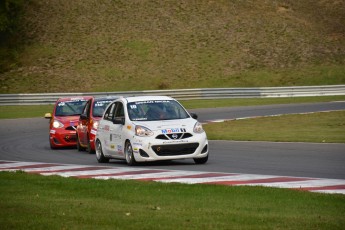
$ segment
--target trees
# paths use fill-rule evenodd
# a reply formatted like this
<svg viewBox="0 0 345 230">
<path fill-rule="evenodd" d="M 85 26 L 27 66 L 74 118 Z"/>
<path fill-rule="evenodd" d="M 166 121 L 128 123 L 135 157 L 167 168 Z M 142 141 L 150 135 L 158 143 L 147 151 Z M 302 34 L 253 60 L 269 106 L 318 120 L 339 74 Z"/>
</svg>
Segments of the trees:
<svg viewBox="0 0 345 230">
<path fill-rule="evenodd" d="M 24 3 L 24 0 L 1 0 L 0 3 L 0 73 L 6 71 L 14 60 L 15 58 L 15 52 L 13 52 L 17 46 L 18 40 L 18 30 L 20 15 L 21 15 Z"/>
</svg>

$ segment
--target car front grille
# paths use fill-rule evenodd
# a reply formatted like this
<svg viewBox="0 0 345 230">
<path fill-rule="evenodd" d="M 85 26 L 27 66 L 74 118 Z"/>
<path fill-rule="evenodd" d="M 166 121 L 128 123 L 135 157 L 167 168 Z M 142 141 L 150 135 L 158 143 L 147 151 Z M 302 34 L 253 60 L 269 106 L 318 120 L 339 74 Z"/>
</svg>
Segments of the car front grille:
<svg viewBox="0 0 345 230">
<path fill-rule="evenodd" d="M 184 139 L 194 136 L 190 133 L 175 133 L 171 134 L 161 134 L 157 136 L 156 135 L 156 139 L 165 140 L 171 140 Z"/>
<path fill-rule="evenodd" d="M 159 156 L 168 156 L 185 155 L 192 154 L 195 152 L 199 145 L 199 143 L 185 143 L 187 144 L 183 144 L 163 145 L 156 145 L 152 146 L 153 151 Z"/>
<path fill-rule="evenodd" d="M 75 126 L 68 126 L 68 128 L 67 126 L 65 130 L 68 130 L 75 131 L 77 127 Z"/>
</svg>

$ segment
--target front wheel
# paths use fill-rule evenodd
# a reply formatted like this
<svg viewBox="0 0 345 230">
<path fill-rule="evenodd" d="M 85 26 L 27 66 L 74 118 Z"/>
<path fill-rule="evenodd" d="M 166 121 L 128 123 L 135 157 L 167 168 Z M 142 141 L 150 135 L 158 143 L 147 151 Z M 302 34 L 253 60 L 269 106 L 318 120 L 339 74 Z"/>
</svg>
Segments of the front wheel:
<svg viewBox="0 0 345 230">
<path fill-rule="evenodd" d="M 196 164 L 205 164 L 208 160 L 208 154 L 206 157 L 200 158 L 195 158 L 193 159 Z"/>
<path fill-rule="evenodd" d="M 95 153 L 95 149 L 94 151 L 91 147 L 90 139 L 88 135 L 87 137 L 88 145 L 87 144 L 87 149 L 86 149 L 88 153 L 93 154 Z"/>
<path fill-rule="evenodd" d="M 109 162 L 109 159 L 105 157 L 103 153 L 102 148 L 101 142 L 97 139 L 96 142 L 96 158 L 99 163 L 105 163 Z"/>
<path fill-rule="evenodd" d="M 80 145 L 80 140 L 78 135 L 76 135 L 77 149 L 79 151 L 83 151 L 86 149 Z"/>
<path fill-rule="evenodd" d="M 136 165 L 136 161 L 134 157 L 132 146 L 130 142 L 128 140 L 125 145 L 125 155 L 127 164 L 131 166 Z"/>
</svg>

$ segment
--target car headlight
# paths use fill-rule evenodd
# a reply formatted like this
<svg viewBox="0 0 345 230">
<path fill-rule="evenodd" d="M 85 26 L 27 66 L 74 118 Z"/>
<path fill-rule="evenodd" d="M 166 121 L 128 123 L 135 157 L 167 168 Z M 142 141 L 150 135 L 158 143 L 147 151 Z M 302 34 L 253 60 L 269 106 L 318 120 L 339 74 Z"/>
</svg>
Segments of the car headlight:
<svg viewBox="0 0 345 230">
<path fill-rule="evenodd" d="M 54 120 L 52 126 L 55 128 L 61 128 L 65 126 L 59 121 L 57 120 Z"/>
<path fill-rule="evenodd" d="M 196 133 L 200 133 L 204 132 L 203 128 L 201 123 L 197 122 L 196 122 L 194 126 L 193 132 L 194 131 Z"/>
<path fill-rule="evenodd" d="M 98 128 L 99 122 L 97 121 L 95 121 L 92 126 L 93 128 L 93 129 L 97 130 Z"/>
<path fill-rule="evenodd" d="M 139 136 L 144 137 L 152 136 L 153 134 L 153 132 L 149 129 L 145 127 L 137 125 L 136 127 L 135 125 L 135 135 Z"/>
</svg>

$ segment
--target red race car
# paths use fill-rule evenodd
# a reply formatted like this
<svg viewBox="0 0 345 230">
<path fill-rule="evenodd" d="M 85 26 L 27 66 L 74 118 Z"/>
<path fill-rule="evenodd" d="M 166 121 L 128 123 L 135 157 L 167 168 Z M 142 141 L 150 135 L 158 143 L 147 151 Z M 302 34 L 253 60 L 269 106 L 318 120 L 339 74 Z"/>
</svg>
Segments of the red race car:
<svg viewBox="0 0 345 230">
<path fill-rule="evenodd" d="M 77 149 L 80 151 L 86 150 L 90 153 L 95 153 L 95 146 L 94 142 L 97 131 L 99 121 L 102 117 L 104 111 L 110 102 L 111 102 L 119 97 L 104 97 L 100 98 L 92 98 L 88 100 L 80 116 L 77 128 Z"/>
<path fill-rule="evenodd" d="M 55 149 L 59 147 L 72 147 L 77 145 L 76 138 L 76 129 L 80 115 L 88 100 L 93 97 L 87 96 L 80 97 L 75 97 L 61 98 L 56 101 L 53 111 L 53 114 L 47 113 L 44 117 L 50 119 L 50 125 L 49 140 L 51 149 Z"/>
</svg>

